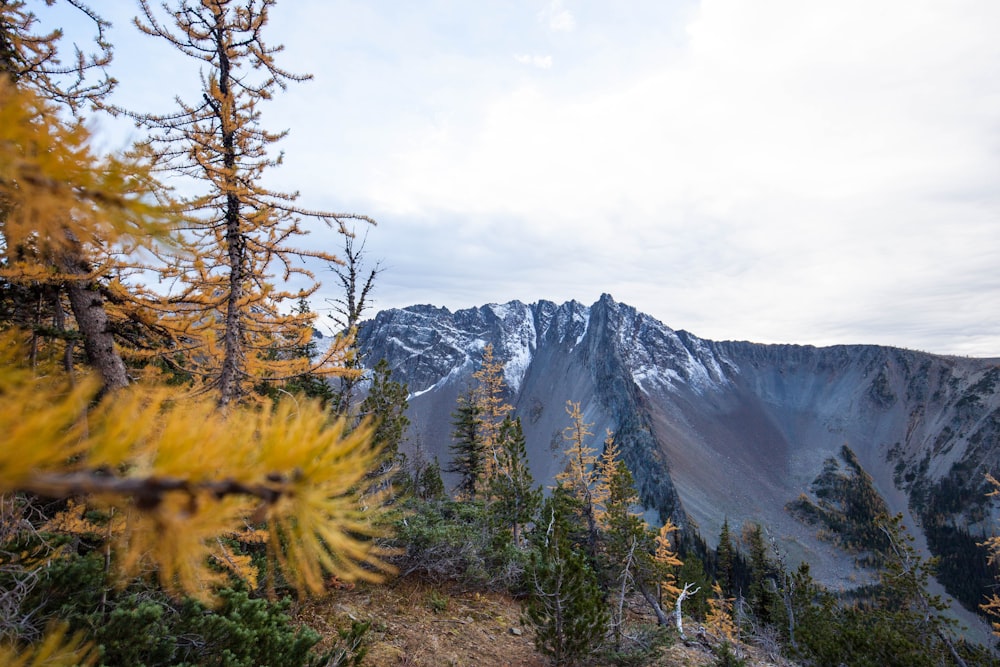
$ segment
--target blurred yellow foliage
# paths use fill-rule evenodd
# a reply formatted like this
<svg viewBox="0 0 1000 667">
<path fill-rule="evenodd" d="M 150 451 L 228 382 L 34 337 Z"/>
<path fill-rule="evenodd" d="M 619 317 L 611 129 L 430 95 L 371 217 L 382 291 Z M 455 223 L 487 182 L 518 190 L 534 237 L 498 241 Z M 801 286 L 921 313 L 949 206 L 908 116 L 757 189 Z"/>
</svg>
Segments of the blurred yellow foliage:
<svg viewBox="0 0 1000 667">
<path fill-rule="evenodd" d="M 84 642 L 80 635 L 76 635 L 66 638 L 64 627 L 48 631 L 41 642 L 23 650 L 10 646 L 0 645 L 0 663 L 6 667 L 83 667 L 94 664 L 96 656 L 92 646 Z"/>
<path fill-rule="evenodd" d="M 97 395 L 98 383 L 85 377 L 74 382 L 54 377 L 38 377 L 21 365 L 15 332 L 0 337 L 0 492 L 22 490 L 52 497 L 87 496 L 94 507 L 115 508 L 124 521 L 122 529 L 112 531 L 118 568 L 125 577 L 156 571 L 165 589 L 206 599 L 225 576 L 209 564 L 219 537 L 263 521 L 269 558 L 299 591 L 321 592 L 325 572 L 347 580 L 376 579 L 387 570 L 374 539 L 379 536 L 380 500 L 374 496 L 362 500 L 366 473 L 373 468 L 379 452 L 371 445 L 372 428 L 366 424 L 348 432 L 343 421 L 332 422 L 318 403 L 299 399 L 219 411 L 212 400 L 185 398 L 165 387 L 134 385 L 100 400 L 89 410 Z M 81 528 L 82 514 L 67 512 L 58 520 Z"/>
</svg>

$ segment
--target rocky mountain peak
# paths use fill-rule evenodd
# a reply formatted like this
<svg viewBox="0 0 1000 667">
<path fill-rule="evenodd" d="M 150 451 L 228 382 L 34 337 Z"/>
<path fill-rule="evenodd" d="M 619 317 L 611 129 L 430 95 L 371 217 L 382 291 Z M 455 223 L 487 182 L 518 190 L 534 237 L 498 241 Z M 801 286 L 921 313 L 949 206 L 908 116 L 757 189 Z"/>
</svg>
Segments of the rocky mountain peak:
<svg viewBox="0 0 1000 667">
<path fill-rule="evenodd" d="M 414 440 L 444 463 L 449 459 L 450 417 L 459 395 L 468 389 L 486 344 L 493 344 L 495 358 L 503 361 L 510 402 L 523 422 L 535 479 L 547 485 L 562 466 L 561 453 L 566 401 L 579 402 L 595 433 L 613 431 L 650 515 L 670 516 L 713 544 L 722 522 L 757 521 L 768 526 L 792 560 L 811 560 L 818 575 L 831 584 L 848 586 L 856 579 L 849 556 L 839 554 L 785 508 L 811 487 L 827 461 L 849 446 L 892 512 L 901 512 L 930 551 L 947 556 L 948 534 L 920 529 L 934 520 L 970 535 L 984 535 L 1000 516 L 993 500 L 986 497 L 985 472 L 1000 473 L 1000 366 L 996 360 L 958 359 L 887 347 L 856 345 L 824 347 L 710 341 L 669 327 L 604 293 L 595 304 L 514 301 L 455 311 L 425 305 L 384 311 L 360 327 L 359 344 L 368 364 L 386 357 L 397 380 L 409 383 Z"/>
</svg>

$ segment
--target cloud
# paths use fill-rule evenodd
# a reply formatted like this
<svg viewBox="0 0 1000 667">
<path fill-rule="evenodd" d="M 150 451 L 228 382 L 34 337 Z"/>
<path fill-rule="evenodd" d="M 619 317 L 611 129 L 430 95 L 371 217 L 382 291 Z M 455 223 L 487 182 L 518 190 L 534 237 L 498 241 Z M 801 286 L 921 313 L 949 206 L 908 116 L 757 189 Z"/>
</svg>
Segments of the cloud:
<svg viewBox="0 0 1000 667">
<path fill-rule="evenodd" d="M 554 32 L 572 32 L 576 27 L 576 22 L 573 14 L 568 10 L 564 8 L 561 0 L 552 0 L 539 14 L 539 19 L 547 24 L 550 30 Z"/>
<path fill-rule="evenodd" d="M 604 290 L 673 326 L 710 338 L 802 343 L 870 342 L 945 352 L 1000 356 L 1000 279 L 1000 239 L 995 232 L 1000 215 L 1000 44 L 990 28 L 1000 23 L 1000 4 L 992 0 L 900 0 L 803 3 L 799 0 L 688 0 L 631 4 L 629 13 L 607 2 L 573 5 L 576 16 L 559 1 L 532 5 L 433 3 L 402 15 L 363 2 L 303 3 L 275 15 L 273 42 L 289 44 L 280 65 L 317 74 L 315 82 L 291 88 L 263 110 L 267 128 L 291 128 L 284 167 L 270 174 L 277 188 L 302 190 L 304 206 L 371 213 L 382 223 L 371 235 L 371 258 L 385 260 L 378 295 L 379 307 L 423 303 L 462 307 L 514 298 L 594 301 Z M 164 57 L 157 86 L 164 94 L 178 91 L 173 62 Z M 323 40 L 321 32 L 334 22 L 347 27 L 345 40 Z M 339 239 L 320 231 L 309 242 L 336 251 Z M 125 41 L 118 50 L 124 63 L 135 50 Z M 136 83 L 121 86 L 142 95 L 143 72 Z"/>
<path fill-rule="evenodd" d="M 553 59 L 551 55 L 544 55 L 516 54 L 514 57 L 516 61 L 522 64 L 532 66 L 541 69 L 549 69 L 552 67 Z"/>
</svg>

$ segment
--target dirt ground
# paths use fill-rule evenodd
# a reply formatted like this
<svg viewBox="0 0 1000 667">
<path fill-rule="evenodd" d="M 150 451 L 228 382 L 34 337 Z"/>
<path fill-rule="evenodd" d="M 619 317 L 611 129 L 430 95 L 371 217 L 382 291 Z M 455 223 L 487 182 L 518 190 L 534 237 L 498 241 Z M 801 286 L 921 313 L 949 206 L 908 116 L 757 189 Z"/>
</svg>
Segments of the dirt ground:
<svg viewBox="0 0 1000 667">
<path fill-rule="evenodd" d="M 367 636 L 368 651 L 363 664 L 372 667 L 463 667 L 467 666 L 486 667 L 543 667 L 549 663 L 535 649 L 531 632 L 520 624 L 520 605 L 508 596 L 495 593 L 448 591 L 417 580 L 400 580 L 384 585 L 359 585 L 353 589 L 333 591 L 328 598 L 310 602 L 301 607 L 296 617 L 324 635 L 324 648 L 337 638 L 337 629 L 349 628 L 351 619 L 373 621 Z"/>
<path fill-rule="evenodd" d="M 372 625 L 366 637 L 368 652 L 362 664 L 368 667 L 544 667 L 550 664 L 545 656 L 536 651 L 531 629 L 521 624 L 521 607 L 518 601 L 505 594 L 461 591 L 433 585 L 419 580 L 403 579 L 386 584 L 350 586 L 331 591 L 328 597 L 309 601 L 299 606 L 295 614 L 296 619 L 318 631 L 325 638 L 318 648 L 329 648 L 337 641 L 337 629 L 349 628 L 352 619 L 361 621 L 372 620 Z M 647 663 L 651 667 L 709 667 L 716 659 L 706 647 L 678 642 Z M 754 667 L 787 667 L 790 663 L 770 661 L 743 646 L 748 665 Z"/>
</svg>

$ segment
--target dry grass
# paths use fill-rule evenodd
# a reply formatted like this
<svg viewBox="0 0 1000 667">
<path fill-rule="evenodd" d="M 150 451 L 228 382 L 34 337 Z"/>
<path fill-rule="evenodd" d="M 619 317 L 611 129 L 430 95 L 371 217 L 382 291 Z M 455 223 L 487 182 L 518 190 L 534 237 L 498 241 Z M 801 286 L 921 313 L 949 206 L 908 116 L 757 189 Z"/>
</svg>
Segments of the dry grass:
<svg viewBox="0 0 1000 667">
<path fill-rule="evenodd" d="M 547 664 L 546 659 L 535 651 L 532 633 L 520 624 L 520 604 L 504 594 L 450 591 L 416 580 L 406 579 L 383 585 L 360 585 L 352 590 L 334 590 L 328 598 L 307 602 L 298 611 L 297 618 L 324 635 L 324 646 L 328 646 L 337 638 L 337 629 L 349 627 L 351 619 L 373 621 L 367 637 L 368 653 L 363 664 L 369 667 L 433 667 L 462 666 L 491 667 L 541 667 Z M 522 632 L 520 636 L 513 634 L 512 629 Z"/>
<path fill-rule="evenodd" d="M 366 584 L 331 590 L 329 596 L 300 604 L 296 612 L 297 620 L 317 630 L 324 638 L 319 648 L 329 648 L 336 642 L 338 629 L 348 629 L 352 620 L 371 621 L 372 625 L 366 637 L 368 652 L 363 663 L 366 667 L 546 667 L 550 662 L 535 650 L 532 630 L 521 624 L 521 607 L 518 601 L 503 593 L 452 590 L 416 579 L 408 578 L 381 585 Z M 677 643 L 647 663 L 651 667 L 707 667 L 715 663 L 715 657 L 706 646 Z M 748 667 L 788 667 L 791 663 L 783 661 L 771 662 L 756 650 L 741 645 Z M 652 619 L 631 619 L 646 622 Z"/>
</svg>

